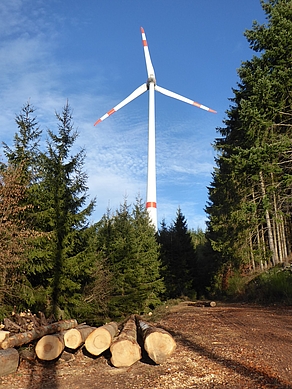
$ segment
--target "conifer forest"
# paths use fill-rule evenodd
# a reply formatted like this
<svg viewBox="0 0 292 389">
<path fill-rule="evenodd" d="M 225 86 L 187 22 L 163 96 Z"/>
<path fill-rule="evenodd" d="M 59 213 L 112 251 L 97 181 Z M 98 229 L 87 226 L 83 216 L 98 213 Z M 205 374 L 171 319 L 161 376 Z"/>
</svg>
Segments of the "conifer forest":
<svg viewBox="0 0 292 389">
<path fill-rule="evenodd" d="M 119 319 L 131 314 L 147 313 L 169 299 L 211 297 L 235 297 L 241 295 L 251 299 L 259 296 L 265 300 L 292 298 L 292 275 L 290 269 L 292 230 L 292 0 L 262 0 L 261 4 L 266 16 L 265 24 L 254 23 L 244 34 L 253 52 L 252 58 L 239 64 L 237 85 L 233 86 L 230 104 L 226 109 L 226 118 L 217 131 L 213 144 L 216 154 L 215 165 L 208 190 L 208 198 L 205 209 L 207 216 L 206 230 L 189 230 L 183 210 L 179 208 L 170 226 L 162 221 L 157 233 L 151 224 L 143 201 L 138 195 L 134 205 L 122 200 L 119 210 L 105 210 L 102 219 L 92 224 L 90 219 L 97 200 L 88 198 L 87 176 L 83 169 L 87 150 L 72 151 L 79 133 L 74 128 L 71 106 L 67 102 L 55 116 L 56 128 L 43 130 L 32 101 L 25 103 L 15 118 L 15 133 L 10 144 L 2 142 L 0 171 L 0 320 L 15 309 L 52 314 L 57 318 L 75 318 L 95 325 L 110 319 Z"/>
</svg>

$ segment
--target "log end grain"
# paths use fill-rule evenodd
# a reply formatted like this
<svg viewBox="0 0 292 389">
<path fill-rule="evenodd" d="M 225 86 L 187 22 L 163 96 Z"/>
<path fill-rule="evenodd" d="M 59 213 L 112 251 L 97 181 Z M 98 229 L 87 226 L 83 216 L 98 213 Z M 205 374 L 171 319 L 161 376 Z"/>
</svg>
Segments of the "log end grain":
<svg viewBox="0 0 292 389">
<path fill-rule="evenodd" d="M 10 331 L 0 330 L 0 346 L 2 342 L 7 338 L 8 338 L 8 337 L 10 333 Z"/>
<path fill-rule="evenodd" d="M 19 361 L 19 355 L 17 350 L 13 348 L 10 348 L 6 350 L 0 350 L 0 376 L 2 376 L 10 374 L 16 372 L 18 367 Z"/>
<path fill-rule="evenodd" d="M 112 341 L 112 337 L 110 333 L 104 328 L 103 327 L 99 327 L 89 334 L 85 341 L 85 346 L 88 352 L 93 355 L 97 356 L 99 355 L 110 347 Z"/>
<path fill-rule="evenodd" d="M 174 351 L 176 347 L 176 343 L 171 335 L 166 332 L 165 333 L 159 332 L 151 332 L 146 338 L 144 344 L 145 349 L 149 356 L 154 362 L 158 364 L 162 364 Z"/>
<path fill-rule="evenodd" d="M 83 340 L 80 332 L 75 328 L 67 331 L 64 335 L 64 340 L 65 346 L 71 349 L 77 349 L 83 342 Z"/>
<path fill-rule="evenodd" d="M 129 339 L 125 339 L 113 343 L 110 348 L 111 354 L 112 354 L 111 359 L 111 363 L 116 367 L 129 367 L 141 359 L 142 356 L 141 349 L 137 342 L 128 340 Z"/>
<path fill-rule="evenodd" d="M 42 360 L 49 361 L 53 360 L 59 357 L 62 352 L 63 352 L 64 348 L 64 343 L 60 337 L 56 335 L 46 335 L 40 339 L 37 343 L 35 349 L 36 354 L 38 358 Z"/>
</svg>

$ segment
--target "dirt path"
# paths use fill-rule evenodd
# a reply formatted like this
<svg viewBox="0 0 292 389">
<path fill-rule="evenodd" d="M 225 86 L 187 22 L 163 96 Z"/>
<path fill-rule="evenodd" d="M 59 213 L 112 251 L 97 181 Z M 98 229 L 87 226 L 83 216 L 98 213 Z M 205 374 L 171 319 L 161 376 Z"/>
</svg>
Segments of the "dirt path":
<svg viewBox="0 0 292 389">
<path fill-rule="evenodd" d="M 260 388 L 281 388 L 292 389 L 292 308 L 266 308 L 247 305 L 219 305 L 213 308 L 188 306 L 186 302 L 172 308 L 157 324 L 171 332 L 177 343 L 177 350 L 164 364 L 159 366 L 151 364 L 147 360 L 139 362 L 127 369 L 117 369 L 109 365 L 106 354 L 94 359 L 85 356 L 80 351 L 72 361 L 61 361 L 51 365 L 42 365 L 36 362 L 23 361 L 17 373 L 4 377 L 0 381 L 0 389 L 115 389 L 140 389 L 227 388 L 237 389 Z"/>
</svg>

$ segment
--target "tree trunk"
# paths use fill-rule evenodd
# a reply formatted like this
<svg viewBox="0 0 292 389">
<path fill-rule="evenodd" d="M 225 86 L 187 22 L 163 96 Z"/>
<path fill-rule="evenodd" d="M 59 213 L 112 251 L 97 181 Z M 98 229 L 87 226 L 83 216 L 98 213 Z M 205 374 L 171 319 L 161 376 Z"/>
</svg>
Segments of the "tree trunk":
<svg viewBox="0 0 292 389">
<path fill-rule="evenodd" d="M 47 334 L 51 334 L 72 328 L 77 326 L 77 321 L 74 319 L 68 320 L 61 321 L 45 326 L 40 327 L 31 331 L 28 331 L 23 333 L 19 333 L 11 336 L 3 341 L 1 345 L 2 349 L 6 349 L 11 347 L 20 346 L 27 343 L 40 338 Z"/>
<path fill-rule="evenodd" d="M 103 351 L 107 350 L 110 346 L 114 337 L 115 337 L 118 332 L 118 326 L 116 322 L 113 322 L 97 328 L 89 334 L 85 341 L 85 346 L 88 352 L 96 356 L 100 355 Z"/>
<path fill-rule="evenodd" d="M 35 349 L 36 354 L 39 359 L 47 361 L 51 361 L 55 359 L 60 356 L 63 351 L 65 347 L 64 340 L 64 336 L 61 332 L 60 334 L 46 335 L 41 338 L 37 343 Z"/>
<path fill-rule="evenodd" d="M 268 209 L 266 207 L 265 212 L 265 217 L 266 221 L 267 229 L 268 236 L 269 248 L 272 254 L 272 261 L 273 265 L 276 265 L 278 263 L 278 259 L 276 256 L 275 250 L 274 239 L 271 223 L 270 216 Z M 263 199 L 267 198 L 266 193 L 262 170 L 259 174 L 260 179 L 260 183 L 262 192 L 262 197 Z"/>
<path fill-rule="evenodd" d="M 152 326 L 147 323 L 143 321 L 138 319 L 138 328 L 141 333 L 144 343 L 144 347 L 149 356 L 155 363 L 160 364 L 164 362 L 173 352 L 175 350 L 176 346 L 175 340 L 173 338 L 166 330 Z"/>
<path fill-rule="evenodd" d="M 17 350 L 13 348 L 11 348 L 7 350 L 0 350 L 0 376 L 7 375 L 16 372 L 18 367 L 19 361 L 19 355 Z"/>
<path fill-rule="evenodd" d="M 135 320 L 135 316 L 132 315 L 129 319 L 125 324 L 120 334 L 112 343 L 110 350 L 112 355 L 111 360 L 112 364 L 116 367 L 128 367 L 132 365 L 136 362 L 140 360 L 142 356 L 141 352 L 141 348 L 137 342 L 137 329 Z"/>
<path fill-rule="evenodd" d="M 70 329 L 64 333 L 64 339 L 65 347 L 72 349 L 76 349 L 82 345 L 91 332 L 92 332 L 97 328 L 84 325 L 82 326 Z"/>
</svg>

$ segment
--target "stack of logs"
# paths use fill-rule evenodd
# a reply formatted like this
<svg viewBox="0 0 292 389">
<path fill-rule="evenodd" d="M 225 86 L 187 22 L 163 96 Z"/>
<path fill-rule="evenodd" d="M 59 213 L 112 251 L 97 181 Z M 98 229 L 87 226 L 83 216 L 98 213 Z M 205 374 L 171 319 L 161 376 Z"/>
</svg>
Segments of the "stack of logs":
<svg viewBox="0 0 292 389">
<path fill-rule="evenodd" d="M 145 350 L 150 358 L 157 364 L 163 363 L 172 353 L 175 350 L 176 344 L 173 338 L 168 332 L 161 328 L 156 327 L 144 321 L 135 315 L 131 315 L 124 323 L 119 326 L 117 322 L 111 322 L 100 327 L 91 327 L 85 324 L 78 325 L 77 320 L 64 320 L 53 323 L 49 323 L 45 321 L 44 317 L 37 319 L 34 314 L 34 320 L 33 324 L 26 316 L 23 322 L 30 324 L 31 328 L 27 330 L 24 326 L 19 326 L 22 332 L 12 334 L 11 330 L 17 330 L 16 325 L 12 321 L 4 323 L 5 327 L 0 332 L 0 372 L 0 376 L 12 373 L 17 370 L 19 362 L 19 354 L 16 348 L 25 344 L 34 344 L 35 353 L 38 359 L 46 361 L 51 361 L 60 357 L 65 348 L 71 350 L 78 350 L 83 346 L 92 356 L 98 356 L 109 348 L 111 355 L 111 364 L 116 367 L 129 367 L 142 358 L 142 352 L 141 347 Z M 9 327 L 9 331 L 5 330 Z"/>
</svg>

